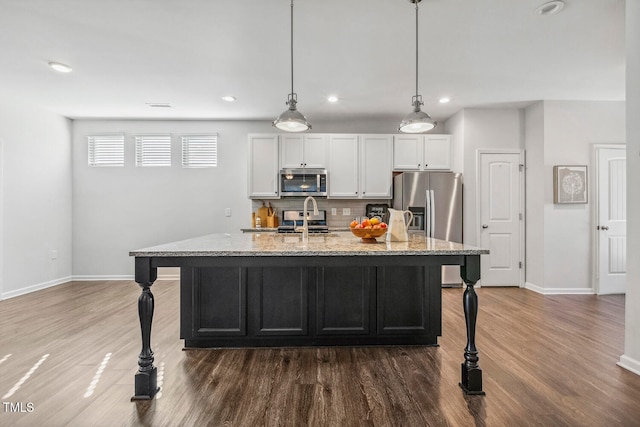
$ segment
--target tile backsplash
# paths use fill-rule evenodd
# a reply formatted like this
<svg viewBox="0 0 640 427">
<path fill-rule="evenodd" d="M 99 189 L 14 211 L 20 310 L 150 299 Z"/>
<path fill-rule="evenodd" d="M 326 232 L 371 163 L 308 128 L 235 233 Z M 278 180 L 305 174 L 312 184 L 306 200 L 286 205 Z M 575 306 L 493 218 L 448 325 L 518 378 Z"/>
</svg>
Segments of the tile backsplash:
<svg viewBox="0 0 640 427">
<path fill-rule="evenodd" d="M 329 227 L 334 228 L 339 228 L 348 227 L 351 221 L 356 217 L 365 216 L 366 204 L 385 204 L 392 205 L 392 201 L 383 199 L 382 200 L 374 199 L 361 200 L 345 199 L 336 199 L 316 198 L 318 209 L 327 211 L 327 222 Z M 300 198 L 287 198 L 272 200 L 264 200 L 266 207 L 270 202 L 272 207 L 276 209 L 276 213 L 280 220 L 282 219 L 282 210 L 302 210 L 305 198 Z M 257 209 L 262 206 L 263 201 L 254 199 L 252 202 L 252 211 L 257 213 Z M 247 228 L 251 226 L 251 211 L 247 215 Z M 343 208 L 347 208 L 351 211 L 349 215 L 343 215 Z M 336 208 L 336 215 L 332 215 L 332 208 Z M 308 206 L 311 210 L 313 205 L 309 202 Z"/>
</svg>

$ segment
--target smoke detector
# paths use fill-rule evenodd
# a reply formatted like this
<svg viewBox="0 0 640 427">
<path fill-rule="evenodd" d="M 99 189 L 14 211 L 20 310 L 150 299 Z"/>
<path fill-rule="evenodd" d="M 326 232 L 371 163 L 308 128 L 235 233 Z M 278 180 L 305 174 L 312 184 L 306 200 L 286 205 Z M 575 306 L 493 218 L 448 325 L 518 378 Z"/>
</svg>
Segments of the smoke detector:
<svg viewBox="0 0 640 427">
<path fill-rule="evenodd" d="M 536 13 L 544 16 L 549 15 L 553 15 L 559 13 L 563 9 L 565 5 L 564 1 L 559 0 L 555 0 L 543 4 L 536 9 Z"/>
</svg>

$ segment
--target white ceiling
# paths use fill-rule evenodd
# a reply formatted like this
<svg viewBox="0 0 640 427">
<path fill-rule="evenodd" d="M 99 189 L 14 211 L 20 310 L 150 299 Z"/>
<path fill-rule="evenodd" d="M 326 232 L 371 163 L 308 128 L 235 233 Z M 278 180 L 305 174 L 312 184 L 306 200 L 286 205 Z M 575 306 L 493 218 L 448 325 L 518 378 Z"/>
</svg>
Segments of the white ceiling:
<svg viewBox="0 0 640 427">
<path fill-rule="evenodd" d="M 286 108 L 284 103 L 290 90 L 289 29 L 290 0 L 0 0 L 0 99 L 30 102 L 71 118 L 109 117 L 113 118 L 273 119 Z M 624 0 L 567 0 L 563 12 L 550 16 L 538 16 L 534 10 L 547 0 L 425 0 L 420 3 L 420 90 L 425 102 L 424 110 L 437 120 L 444 120 L 462 108 L 516 105 L 537 100 L 624 100 Z M 349 118 L 403 116 L 409 112 L 415 88 L 415 10 L 408 0 L 296 0 L 294 10 L 294 67 L 298 109 L 311 120 L 333 120 L 344 114 Z M 59 74 L 46 66 L 52 60 L 73 66 L 73 73 Z M 169 102 L 173 108 L 149 108 L 147 102 Z M 329 104 L 325 98 L 331 93 L 340 96 L 339 104 Z M 226 93 L 238 97 L 234 104 L 220 100 Z M 436 102 L 443 95 L 452 97 L 450 105 Z"/>
</svg>

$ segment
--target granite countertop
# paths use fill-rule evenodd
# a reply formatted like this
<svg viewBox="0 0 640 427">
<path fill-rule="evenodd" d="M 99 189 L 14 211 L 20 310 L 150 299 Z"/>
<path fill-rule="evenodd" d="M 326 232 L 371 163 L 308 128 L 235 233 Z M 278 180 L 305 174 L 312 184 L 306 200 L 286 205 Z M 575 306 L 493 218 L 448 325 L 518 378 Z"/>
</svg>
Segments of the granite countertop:
<svg viewBox="0 0 640 427">
<path fill-rule="evenodd" d="M 250 233 L 271 232 L 277 232 L 278 228 L 270 228 L 264 227 L 262 228 L 241 228 L 240 231 L 244 233 Z M 329 227 L 329 232 L 336 232 L 349 231 L 349 227 Z"/>
<path fill-rule="evenodd" d="M 472 255 L 489 254 L 488 250 L 462 244 L 429 238 L 421 234 L 410 234 L 409 242 L 386 242 L 384 235 L 372 243 L 364 242 L 349 232 L 334 232 L 327 234 L 311 234 L 307 243 L 303 242 L 299 234 L 281 234 L 270 232 L 260 233 L 216 234 L 130 251 L 129 256 L 146 257 L 156 256 L 169 257 L 206 256 L 370 256 L 393 255 Z"/>
</svg>

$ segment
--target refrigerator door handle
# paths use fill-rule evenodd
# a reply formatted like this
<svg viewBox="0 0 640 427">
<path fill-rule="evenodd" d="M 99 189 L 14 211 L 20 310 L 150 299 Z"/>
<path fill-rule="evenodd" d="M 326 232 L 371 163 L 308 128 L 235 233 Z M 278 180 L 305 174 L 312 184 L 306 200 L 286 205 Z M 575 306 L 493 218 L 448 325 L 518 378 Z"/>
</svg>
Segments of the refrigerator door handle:
<svg viewBox="0 0 640 427">
<path fill-rule="evenodd" d="M 429 190 L 430 194 L 430 219 L 431 237 L 435 237 L 435 212 L 436 214 L 435 207 L 435 197 L 434 190 Z"/>
<path fill-rule="evenodd" d="M 433 190 L 428 190 L 426 191 L 425 222 L 426 237 L 433 237 L 435 224 L 434 217 L 434 209 Z"/>
</svg>

